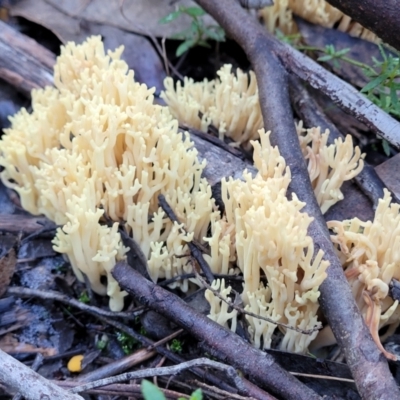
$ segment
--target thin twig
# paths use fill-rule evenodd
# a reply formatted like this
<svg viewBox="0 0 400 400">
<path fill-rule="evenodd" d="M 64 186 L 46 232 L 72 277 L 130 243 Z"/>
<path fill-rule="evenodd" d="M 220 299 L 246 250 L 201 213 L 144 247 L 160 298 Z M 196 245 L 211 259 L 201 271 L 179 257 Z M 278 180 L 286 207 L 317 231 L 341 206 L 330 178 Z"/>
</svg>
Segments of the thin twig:
<svg viewBox="0 0 400 400">
<path fill-rule="evenodd" d="M 85 394 L 98 394 L 112 396 L 110 395 L 119 396 L 141 396 L 141 384 L 129 383 L 127 384 L 116 384 L 108 385 L 104 387 L 97 389 L 92 389 L 85 391 Z M 169 389 L 158 388 L 163 392 L 167 398 L 173 398 L 177 399 L 181 397 L 186 398 L 190 397 L 186 395 Z M 78 386 L 80 384 L 78 382 L 70 381 L 54 381 L 52 382 L 65 389 L 70 389 Z"/>
<path fill-rule="evenodd" d="M 178 275 L 168 279 L 158 282 L 157 283 L 160 287 L 168 286 L 168 285 L 177 281 L 188 279 L 197 277 L 195 273 L 187 273 L 179 275 Z M 239 275 L 218 274 L 214 274 L 214 278 L 217 279 L 223 279 L 233 281 L 243 282 L 243 277 Z M 201 273 L 200 276 L 202 276 Z"/>
<path fill-rule="evenodd" d="M 216 290 L 210 286 L 196 271 L 194 267 L 193 270 L 197 279 L 209 290 L 217 297 L 224 302 L 229 306 L 237 311 L 241 314 L 247 315 L 258 319 L 266 321 L 275 325 L 281 326 L 287 329 L 292 330 L 304 334 L 309 335 L 318 330 L 322 329 L 322 325 L 316 326 L 313 328 L 306 330 L 279 322 L 275 321 L 270 318 L 261 316 L 251 312 L 245 310 L 239 306 L 228 300 L 223 297 L 218 290 Z M 232 288 L 231 289 L 235 295 L 239 296 L 241 295 Z"/>
<path fill-rule="evenodd" d="M 141 306 L 139 311 L 134 310 L 130 312 L 115 312 L 109 311 L 93 306 L 88 305 L 81 302 L 75 299 L 70 298 L 67 296 L 58 292 L 52 291 L 47 291 L 45 292 L 38 290 L 21 287 L 9 287 L 7 290 L 7 294 L 17 296 L 23 298 L 32 297 L 39 298 L 45 300 L 50 300 L 57 301 L 62 303 L 79 309 L 84 312 L 87 312 L 93 315 L 99 315 L 110 318 L 122 318 L 131 320 L 135 320 L 135 318 L 143 312 L 143 308 Z"/>
<path fill-rule="evenodd" d="M 188 242 L 187 244 L 193 257 L 195 258 L 204 274 L 209 282 L 212 283 L 214 279 L 214 276 L 208 264 L 204 258 L 202 253 L 196 245 L 192 242 Z M 167 215 L 170 220 L 175 223 L 181 225 L 180 229 L 183 234 L 188 234 L 182 223 L 179 221 L 174 212 L 166 200 L 164 195 L 160 194 L 158 197 L 159 205 Z"/>
<path fill-rule="evenodd" d="M 331 376 L 323 375 L 309 374 L 297 372 L 291 372 L 289 373 L 295 376 L 298 376 L 312 378 L 329 380 L 333 380 L 338 381 L 350 383 L 355 383 L 354 379 L 343 378 Z"/>
<path fill-rule="evenodd" d="M 132 379 L 142 379 L 146 377 L 170 375 L 175 375 L 187 369 L 195 367 L 208 367 L 213 368 L 227 372 L 228 370 L 230 374 L 237 374 L 234 368 L 230 366 L 204 358 L 200 358 L 182 363 L 174 366 L 154 368 L 143 370 L 130 372 L 104 379 L 99 380 L 83 385 L 74 388 L 69 391 L 72 393 L 77 393 L 110 384 L 126 381 Z"/>
</svg>

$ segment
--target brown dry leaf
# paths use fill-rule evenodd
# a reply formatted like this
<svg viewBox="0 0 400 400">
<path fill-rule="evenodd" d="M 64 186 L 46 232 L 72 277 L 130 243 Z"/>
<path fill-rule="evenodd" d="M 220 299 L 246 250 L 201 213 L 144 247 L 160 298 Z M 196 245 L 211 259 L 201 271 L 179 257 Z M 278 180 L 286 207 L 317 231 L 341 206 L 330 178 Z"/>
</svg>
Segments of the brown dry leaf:
<svg viewBox="0 0 400 400">
<path fill-rule="evenodd" d="M 46 348 L 36 347 L 26 343 L 20 343 L 12 334 L 8 334 L 0 339 L 0 349 L 9 354 L 28 353 L 40 353 L 45 357 L 49 356 L 53 356 L 57 354 L 57 350 L 53 348 Z"/>
<path fill-rule="evenodd" d="M 16 253 L 14 247 L 11 247 L 7 252 L 7 253 L 0 258 L 0 298 L 5 293 L 9 285 L 14 272 L 17 260 Z"/>
<path fill-rule="evenodd" d="M 35 22 L 46 21 L 58 26 L 62 29 L 77 33 L 84 28 L 80 25 L 91 22 L 112 26 L 129 31 L 149 36 L 162 37 L 169 37 L 188 28 L 191 22 L 190 17 L 182 16 L 169 24 L 159 24 L 159 20 L 175 10 L 180 6 L 196 6 L 195 2 L 188 0 L 171 1 L 161 0 L 111 0 L 107 1 L 101 0 L 21 0 L 11 7 L 11 16 L 21 16 Z M 73 18 L 75 22 L 70 27 L 66 20 L 68 16 Z M 206 22 L 215 24 L 210 16 L 205 16 Z"/>
<path fill-rule="evenodd" d="M 126 46 L 122 57 L 135 72 L 135 79 L 139 82 L 144 83 L 150 87 L 155 87 L 159 92 L 163 87 L 163 81 L 165 77 L 165 73 L 160 58 L 147 38 L 136 34 L 127 32 L 115 26 L 114 19 L 107 18 L 106 24 L 97 23 L 90 19 L 83 19 L 81 14 L 78 19 L 67 14 L 50 4 L 45 0 L 23 0 L 10 9 L 13 16 L 21 16 L 29 20 L 45 27 L 51 31 L 64 43 L 68 41 L 73 41 L 77 43 L 83 42 L 88 36 L 95 35 L 101 35 L 103 39 L 106 49 L 113 50 L 121 45 Z M 78 5 L 77 2 L 71 2 L 71 5 Z M 119 12 L 114 10 L 109 14 L 114 16 L 113 12 Z M 102 2 L 103 6 L 107 5 L 107 2 Z"/>
</svg>

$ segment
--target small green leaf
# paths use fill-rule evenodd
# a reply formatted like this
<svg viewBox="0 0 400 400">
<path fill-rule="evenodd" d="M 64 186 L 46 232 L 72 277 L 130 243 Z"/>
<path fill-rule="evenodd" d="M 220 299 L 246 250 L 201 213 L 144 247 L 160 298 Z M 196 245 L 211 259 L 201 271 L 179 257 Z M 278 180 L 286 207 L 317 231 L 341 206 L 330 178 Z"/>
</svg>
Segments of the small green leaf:
<svg viewBox="0 0 400 400">
<path fill-rule="evenodd" d="M 365 86 L 362 88 L 361 92 L 363 93 L 368 92 L 375 88 L 383 82 L 388 78 L 389 73 L 384 73 L 371 81 Z"/>
<path fill-rule="evenodd" d="M 344 48 L 344 49 L 337 51 L 335 54 L 336 57 L 341 57 L 343 56 L 350 51 L 350 48 Z"/>
<path fill-rule="evenodd" d="M 209 38 L 219 42 L 225 41 L 225 34 L 224 30 L 220 27 L 219 26 L 217 27 L 210 27 L 205 30 L 205 35 Z"/>
<path fill-rule="evenodd" d="M 317 61 L 323 61 L 323 62 L 332 60 L 333 59 L 333 55 L 329 54 L 327 55 L 325 55 L 318 58 Z"/>
<path fill-rule="evenodd" d="M 203 399 L 202 392 L 200 389 L 198 389 L 194 392 L 193 392 L 189 400 L 201 400 Z"/>
<path fill-rule="evenodd" d="M 181 15 L 182 15 L 182 11 L 179 10 L 171 13 L 159 20 L 159 23 L 164 24 L 169 23 L 173 21 Z"/>
<path fill-rule="evenodd" d="M 387 55 L 384 48 L 382 44 L 378 44 L 379 49 L 383 59 L 386 63 L 387 60 Z"/>
<path fill-rule="evenodd" d="M 209 48 L 211 47 L 209 43 L 207 41 L 203 40 L 198 40 L 197 43 L 197 45 L 204 47 Z"/>
<path fill-rule="evenodd" d="M 196 44 L 196 40 L 194 39 L 190 39 L 185 41 L 179 45 L 176 51 L 176 56 L 179 57 L 191 48 Z"/>
<path fill-rule="evenodd" d="M 389 157 L 390 155 L 390 146 L 388 142 L 384 138 L 382 141 L 382 147 L 385 154 L 385 155 Z"/>
<path fill-rule="evenodd" d="M 390 95 L 391 103 L 393 107 L 393 108 L 397 109 L 399 104 L 398 95 L 397 97 L 397 92 L 394 86 L 392 85 L 390 88 Z"/>
<path fill-rule="evenodd" d="M 150 382 L 146 380 L 142 380 L 141 386 L 141 390 L 145 400 L 166 400 L 165 396 L 159 388 Z"/>
<path fill-rule="evenodd" d="M 205 15 L 205 11 L 202 8 L 198 7 L 189 7 L 185 8 L 182 8 L 182 11 L 186 14 L 193 17 L 201 16 Z"/>
</svg>

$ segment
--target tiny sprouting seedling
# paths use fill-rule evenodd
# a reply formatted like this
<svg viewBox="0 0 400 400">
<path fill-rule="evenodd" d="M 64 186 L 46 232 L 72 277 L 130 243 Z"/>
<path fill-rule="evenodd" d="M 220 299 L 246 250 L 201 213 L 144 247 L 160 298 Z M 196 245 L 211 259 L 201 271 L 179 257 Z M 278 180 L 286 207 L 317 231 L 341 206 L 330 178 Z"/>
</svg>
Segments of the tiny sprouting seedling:
<svg viewBox="0 0 400 400">
<path fill-rule="evenodd" d="M 99 350 L 105 350 L 107 348 L 108 342 L 104 340 L 100 340 L 96 342 L 96 348 Z"/>
<path fill-rule="evenodd" d="M 340 67 L 338 59 L 339 60 L 343 60 L 344 56 L 350 51 L 350 48 L 345 48 L 340 50 L 336 50 L 334 46 L 335 45 L 330 44 L 325 46 L 325 52 L 324 50 L 325 55 L 318 57 L 318 61 L 322 62 L 326 62 L 331 61 L 333 62 L 334 67 L 338 68 Z"/>
<path fill-rule="evenodd" d="M 87 304 L 90 302 L 90 299 L 86 290 L 83 290 L 78 299 L 81 302 Z"/>
<path fill-rule="evenodd" d="M 364 72 L 367 77 L 371 79 L 369 83 L 362 88 L 361 92 L 366 94 L 368 98 L 380 107 L 389 113 L 398 117 L 400 117 L 400 104 L 399 100 L 400 80 L 400 58 L 398 53 L 396 57 L 391 54 L 387 54 L 383 46 L 379 45 L 380 52 L 382 57 L 382 61 L 378 60 L 374 57 L 372 58 L 373 62 L 373 67 L 364 68 Z"/>
<path fill-rule="evenodd" d="M 96 336 L 95 345 L 95 347 L 99 350 L 104 350 L 107 348 L 109 340 L 108 336 L 105 334 L 104 334 L 100 336 L 102 337 Z"/>
<path fill-rule="evenodd" d="M 325 47 L 325 54 L 317 59 L 324 62 L 333 60 L 335 67 L 338 67 L 338 60 L 344 61 L 360 68 L 369 81 L 361 90 L 366 96 L 370 100 L 375 104 L 388 113 L 400 118 L 400 104 L 399 100 L 400 80 L 400 56 L 395 57 L 391 54 L 387 54 L 383 46 L 379 44 L 379 49 L 382 57 L 382 61 L 372 57 L 373 66 L 359 62 L 344 55 L 350 50 L 348 48 L 336 51 L 333 45 L 329 45 Z M 391 151 L 389 143 L 384 139 L 382 139 L 382 147 L 385 154 L 389 156 Z"/>
<path fill-rule="evenodd" d="M 166 398 L 163 393 L 157 386 L 146 380 L 142 380 L 141 386 L 141 390 L 144 398 L 146 400 L 166 400 Z M 189 400 L 201 400 L 203 399 L 202 392 L 199 388 L 197 390 L 193 392 Z M 182 396 L 177 400 L 185 400 Z"/>
<path fill-rule="evenodd" d="M 183 349 L 183 345 L 181 341 L 177 339 L 173 339 L 170 345 L 170 349 L 172 352 L 180 354 L 181 353 Z"/>
<path fill-rule="evenodd" d="M 213 40 L 217 42 L 225 41 L 225 31 L 218 25 L 206 25 L 202 17 L 206 14 L 202 8 L 198 7 L 186 7 L 180 6 L 178 10 L 167 15 L 158 22 L 163 23 L 169 23 L 183 15 L 189 16 L 192 20 L 189 28 L 172 36 L 173 39 L 184 40 L 178 47 L 176 51 L 176 56 L 179 57 L 190 49 L 196 46 L 211 47 L 208 41 Z"/>
<path fill-rule="evenodd" d="M 400 89 L 400 55 L 398 52 L 395 57 L 394 55 L 386 52 L 382 44 L 378 45 L 382 57 L 382 61 L 372 57 L 373 66 L 357 61 L 345 55 L 351 50 L 348 47 L 337 51 L 333 44 L 326 45 L 324 49 L 310 46 L 305 46 L 300 43 L 302 37 L 298 34 L 292 35 L 285 35 L 281 32 L 277 30 L 276 34 L 277 38 L 284 42 L 289 44 L 301 51 L 316 51 L 323 54 L 317 58 L 317 61 L 324 62 L 332 62 L 335 68 L 340 68 L 339 61 L 343 61 L 360 68 L 369 81 L 361 90 L 367 98 L 386 112 L 396 117 L 400 118 L 400 103 L 399 99 Z M 384 139 L 382 139 L 382 148 L 384 153 L 389 156 L 391 151 L 390 144 Z"/>
<path fill-rule="evenodd" d="M 128 355 L 132 353 L 136 346 L 137 346 L 138 342 L 132 337 L 123 332 L 117 332 L 116 336 L 118 341 L 121 345 L 123 352 Z"/>
</svg>

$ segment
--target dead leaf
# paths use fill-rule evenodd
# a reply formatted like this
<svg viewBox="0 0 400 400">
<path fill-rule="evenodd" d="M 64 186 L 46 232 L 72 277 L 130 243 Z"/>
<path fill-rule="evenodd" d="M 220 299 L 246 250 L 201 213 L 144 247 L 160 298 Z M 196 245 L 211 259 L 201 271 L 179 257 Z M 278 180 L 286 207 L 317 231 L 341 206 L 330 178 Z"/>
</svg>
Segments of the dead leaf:
<svg viewBox="0 0 400 400">
<path fill-rule="evenodd" d="M 188 0 L 173 1 L 157 0 L 111 0 L 107 1 L 101 0 L 75 0 L 71 1 L 61 0 L 23 0 L 12 6 L 10 12 L 12 16 L 20 16 L 41 24 L 45 19 L 49 23 L 59 24 L 62 29 L 76 34 L 82 29 L 81 24 L 87 22 L 92 22 L 116 27 L 125 30 L 149 36 L 169 38 L 173 35 L 181 32 L 189 27 L 191 20 L 188 16 L 182 16 L 168 24 L 160 24 L 159 20 L 175 10 L 180 6 L 196 6 L 195 2 Z M 206 24 L 216 24 L 210 16 L 204 16 Z M 70 26 L 68 17 L 72 17 L 75 22 Z"/>
<path fill-rule="evenodd" d="M 11 10 L 12 14 L 16 16 L 21 16 L 31 21 L 43 26 L 51 31 L 64 43 L 71 41 L 78 43 L 83 42 L 88 36 L 95 35 L 99 35 L 102 37 L 106 50 L 113 50 L 121 45 L 125 46 L 124 52 L 122 57 L 127 63 L 130 69 L 135 70 L 135 80 L 141 83 L 145 83 L 149 87 L 156 87 L 157 92 L 163 88 L 163 81 L 166 75 L 164 71 L 162 63 L 154 48 L 147 38 L 121 29 L 115 26 L 113 17 L 111 24 L 109 17 L 105 24 L 98 23 L 90 19 L 82 19 L 81 15 L 77 18 L 66 14 L 44 0 L 24 0 L 19 2 Z M 71 6 L 75 3 L 79 2 L 71 2 Z"/>
</svg>

